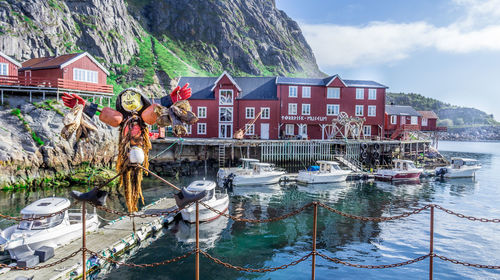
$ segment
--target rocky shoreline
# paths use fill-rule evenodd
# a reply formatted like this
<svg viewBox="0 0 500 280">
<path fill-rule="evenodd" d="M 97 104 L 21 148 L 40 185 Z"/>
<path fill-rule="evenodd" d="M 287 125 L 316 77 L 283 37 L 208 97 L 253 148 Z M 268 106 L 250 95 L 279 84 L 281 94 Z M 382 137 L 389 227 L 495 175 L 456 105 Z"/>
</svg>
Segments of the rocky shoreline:
<svg viewBox="0 0 500 280">
<path fill-rule="evenodd" d="M 440 140 L 451 141 L 500 141 L 500 126 L 483 126 L 479 127 L 474 127 L 452 128 L 448 128 L 448 131 L 440 134 Z"/>
<path fill-rule="evenodd" d="M 59 182 L 87 168 L 106 167 L 113 167 L 117 153 L 117 146 L 118 132 L 116 128 L 111 128 L 101 123 L 94 117 L 99 130 L 87 140 L 81 140 L 75 143 L 75 137 L 65 140 L 59 135 L 63 125 L 63 115 L 69 111 L 59 102 L 54 101 L 33 100 L 32 104 L 26 98 L 12 97 L 5 100 L 4 105 L 0 107 L 0 189 L 12 189 L 26 187 L 46 186 L 52 182 Z"/>
</svg>

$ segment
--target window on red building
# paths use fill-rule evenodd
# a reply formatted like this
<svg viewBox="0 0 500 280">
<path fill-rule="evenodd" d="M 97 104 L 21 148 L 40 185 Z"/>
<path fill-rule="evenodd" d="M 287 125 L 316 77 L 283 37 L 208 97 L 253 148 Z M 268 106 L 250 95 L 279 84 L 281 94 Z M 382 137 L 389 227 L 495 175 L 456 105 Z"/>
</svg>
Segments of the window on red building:
<svg viewBox="0 0 500 280">
<path fill-rule="evenodd" d="M 330 116 L 334 116 L 339 115 L 339 105 L 337 104 L 327 104 L 327 115 Z"/>
<path fill-rule="evenodd" d="M 376 116 L 376 106 L 372 105 L 369 105 L 368 108 L 368 116 Z"/>
<path fill-rule="evenodd" d="M 414 125 L 418 124 L 418 117 L 416 116 L 412 116 L 411 119 L 411 124 Z"/>
<path fill-rule="evenodd" d="M 311 87 L 302 87 L 302 98 L 310 98 L 311 96 Z"/>
<path fill-rule="evenodd" d="M 219 115 L 219 121 L 222 122 L 232 122 L 233 118 L 233 108 L 221 107 L 220 106 Z"/>
<path fill-rule="evenodd" d="M 220 90 L 219 93 L 219 105 L 232 105 L 233 103 L 233 90 Z"/>
<path fill-rule="evenodd" d="M 356 88 L 356 99 L 360 99 L 360 100 L 364 99 L 364 89 L 362 88 Z"/>
<path fill-rule="evenodd" d="M 9 75 L 8 70 L 8 64 L 6 63 L 0 63 L 0 75 Z"/>
<path fill-rule="evenodd" d="M 376 100 L 376 89 L 369 89 L 368 92 L 368 99 L 371 100 Z"/>
<path fill-rule="evenodd" d="M 207 107 L 198 107 L 197 111 L 198 109 L 198 112 L 197 117 L 200 118 L 206 118 L 207 112 Z"/>
<path fill-rule="evenodd" d="M 73 80 L 76 81 L 89 82 L 94 83 L 98 83 L 98 72 L 96 71 L 87 70 L 83 69 L 75 68 L 73 70 Z"/>
<path fill-rule="evenodd" d="M 358 116 L 363 116 L 364 114 L 364 106 L 362 105 L 356 105 L 355 108 L 355 115 Z"/>
<path fill-rule="evenodd" d="M 261 109 L 262 113 L 261 115 L 261 119 L 270 119 L 270 108 L 268 107 L 262 107 Z"/>
<path fill-rule="evenodd" d="M 422 118 L 422 126 L 427 126 L 428 125 L 428 121 L 427 118 Z"/>
<path fill-rule="evenodd" d="M 391 124 L 397 124 L 397 116 L 396 115 L 392 115 L 390 116 Z"/>
<path fill-rule="evenodd" d="M 285 129 L 285 134 L 288 135 L 294 135 L 294 124 L 286 124 Z"/>
<path fill-rule="evenodd" d="M 255 133 L 255 125 L 253 124 L 245 124 L 245 127 L 246 135 L 254 135 Z"/>
<path fill-rule="evenodd" d="M 312 105 L 308 104 L 302 104 L 302 115 L 310 115 L 310 106 Z"/>
<path fill-rule="evenodd" d="M 330 99 L 340 99 L 340 88 L 328 88 L 327 91 L 327 98 Z"/>
<path fill-rule="evenodd" d="M 293 97 L 294 98 L 298 97 L 298 93 L 297 86 L 289 86 L 289 97 Z"/>
<path fill-rule="evenodd" d="M 205 135 L 206 133 L 206 123 L 197 123 L 197 134 L 201 135 Z"/>
<path fill-rule="evenodd" d="M 289 103 L 288 106 L 288 115 L 297 115 L 297 104 L 295 103 Z"/>
<path fill-rule="evenodd" d="M 371 136 L 371 125 L 367 125 L 363 127 L 363 132 L 364 136 Z"/>
<path fill-rule="evenodd" d="M 246 115 L 245 113 L 246 119 L 253 119 L 255 116 L 255 108 L 253 107 L 246 107 Z"/>
<path fill-rule="evenodd" d="M 192 125 L 186 125 L 187 130 L 187 134 L 190 135 L 192 134 Z"/>
</svg>

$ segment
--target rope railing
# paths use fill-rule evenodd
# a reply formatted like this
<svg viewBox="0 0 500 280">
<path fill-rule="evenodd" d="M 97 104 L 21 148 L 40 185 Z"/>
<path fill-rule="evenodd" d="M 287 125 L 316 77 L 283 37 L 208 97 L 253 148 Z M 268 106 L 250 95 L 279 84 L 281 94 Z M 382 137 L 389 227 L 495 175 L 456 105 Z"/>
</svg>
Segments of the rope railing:
<svg viewBox="0 0 500 280">
<path fill-rule="evenodd" d="M 85 263 L 85 257 L 87 253 L 107 262 L 119 265 L 138 268 L 153 267 L 169 264 L 186 258 L 194 254 L 196 255 L 196 279 L 199 279 L 199 255 L 201 254 L 213 262 L 238 271 L 264 273 L 284 269 L 299 264 L 312 256 L 312 279 L 315 279 L 315 257 L 319 256 L 326 260 L 347 266 L 357 268 L 378 269 L 399 267 L 430 259 L 429 268 L 429 279 L 432 279 L 433 257 L 455 264 L 477 268 L 500 269 L 500 266 L 469 263 L 436 254 L 433 250 L 433 235 L 434 207 L 448 214 L 473 221 L 500 223 L 500 219 L 479 218 L 458 213 L 435 204 L 428 204 L 415 210 L 398 215 L 386 217 L 365 217 L 342 212 L 323 203 L 314 201 L 307 204 L 291 212 L 277 217 L 264 219 L 252 219 L 237 217 L 215 209 L 203 202 L 196 202 L 197 211 L 196 228 L 196 249 L 179 256 L 159 262 L 147 264 L 137 264 L 118 261 L 88 249 L 85 244 L 86 237 L 85 232 L 85 201 L 82 205 L 82 247 L 71 254 L 53 263 L 31 267 L 8 266 L 0 263 L 0 268 L 7 267 L 18 270 L 37 270 L 54 266 L 64 262 L 82 252 L 83 263 Z M 312 250 L 302 257 L 287 264 L 275 267 L 251 268 L 234 265 L 212 256 L 199 248 L 199 204 L 219 215 L 224 216 L 235 221 L 253 223 L 267 223 L 280 221 L 299 214 L 312 206 L 314 207 L 313 243 Z M 390 264 L 376 265 L 368 265 L 352 263 L 328 256 L 316 250 L 317 212 L 318 205 L 328 211 L 347 218 L 364 221 L 380 222 L 396 220 L 419 214 L 425 210 L 430 209 L 430 244 L 429 253 L 407 261 Z M 160 211 L 152 213 L 131 213 L 115 210 L 102 206 L 94 205 L 98 209 L 108 213 L 135 218 L 159 217 L 179 213 L 182 209 L 176 208 L 172 210 Z M 0 214 L 0 218 L 18 221 L 32 221 L 39 220 L 54 216 L 64 212 L 70 208 L 69 207 L 52 214 L 36 217 L 13 217 Z M 178 187 L 145 168 L 138 166 L 159 179 L 166 184 L 178 190 Z M 96 188 L 102 188 L 122 174 L 117 174 L 116 176 Z M 82 273 L 85 278 L 86 272 L 85 265 Z"/>
</svg>

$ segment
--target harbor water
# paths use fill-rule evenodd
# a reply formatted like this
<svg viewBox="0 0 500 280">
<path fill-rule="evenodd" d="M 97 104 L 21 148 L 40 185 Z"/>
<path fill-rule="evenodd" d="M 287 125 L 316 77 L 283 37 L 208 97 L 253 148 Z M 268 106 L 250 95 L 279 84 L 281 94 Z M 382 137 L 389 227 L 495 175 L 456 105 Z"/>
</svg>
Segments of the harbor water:
<svg viewBox="0 0 500 280">
<path fill-rule="evenodd" d="M 233 189 L 229 211 L 231 215 L 245 218 L 262 219 L 276 217 L 293 211 L 312 201 L 319 201 L 345 213 L 370 217 L 394 216 L 434 203 L 451 210 L 471 216 L 489 218 L 500 218 L 500 143 L 454 142 L 440 142 L 439 150 L 447 157 L 457 156 L 475 158 L 483 165 L 474 178 L 456 179 L 421 179 L 420 183 L 395 185 L 390 183 L 356 181 L 336 184 L 308 186 L 286 185 L 246 187 Z M 429 250 L 429 210 L 398 220 L 383 222 L 365 222 L 342 217 L 318 207 L 318 225 L 317 248 L 320 253 L 352 263 L 371 265 L 399 263 L 427 254 Z M 253 224 L 233 221 L 223 217 L 201 225 L 200 234 L 201 248 L 213 256 L 236 266 L 251 268 L 278 267 L 296 260 L 309 253 L 312 247 L 313 209 L 309 208 L 299 214 L 278 222 Z M 500 265 L 500 224 L 479 222 L 460 218 L 435 209 L 434 250 L 437 254 L 467 262 L 490 265 Z M 429 259 L 401 267 L 382 269 L 369 269 L 348 267 L 316 257 L 316 279 L 429 279 Z M 148 246 L 126 257 L 125 261 L 139 264 L 157 262 L 183 255 L 194 248 L 195 226 L 176 221 L 165 229 L 163 234 Z M 272 272 L 260 273 L 240 272 L 212 262 L 201 254 L 200 259 L 200 279 L 311 279 L 311 258 L 294 266 Z M 113 267 L 110 271 L 95 276 L 101 279 L 195 279 L 195 260 L 193 255 L 178 262 L 152 268 Z M 434 258 L 434 279 L 500 279 L 500 271 L 467 267 Z M 23 206 L 39 197 L 54 195 L 65 196 L 68 190 L 46 190 L 38 192 L 0 193 L 0 213 L 16 215 Z M 171 190 L 155 180 L 147 179 L 143 188 L 147 203 L 163 196 L 172 194 Z M 119 194 L 113 193 L 108 203 L 111 208 L 124 209 L 124 200 Z M 177 184 L 186 184 L 196 178 L 190 177 L 171 180 Z M 208 179 L 215 179 L 214 171 L 207 175 Z M 5 227 L 7 222 L 1 222 L 0 228 Z"/>
</svg>

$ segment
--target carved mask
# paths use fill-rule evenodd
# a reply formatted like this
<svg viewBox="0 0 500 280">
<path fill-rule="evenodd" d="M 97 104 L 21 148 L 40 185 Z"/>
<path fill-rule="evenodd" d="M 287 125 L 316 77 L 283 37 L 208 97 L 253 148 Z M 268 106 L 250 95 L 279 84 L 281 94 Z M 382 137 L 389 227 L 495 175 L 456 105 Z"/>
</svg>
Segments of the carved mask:
<svg viewBox="0 0 500 280">
<path fill-rule="evenodd" d="M 141 110 L 143 106 L 142 99 L 141 101 L 141 96 L 139 93 L 132 91 L 126 91 L 121 97 L 121 104 L 124 109 L 129 112 L 136 112 Z"/>
</svg>

